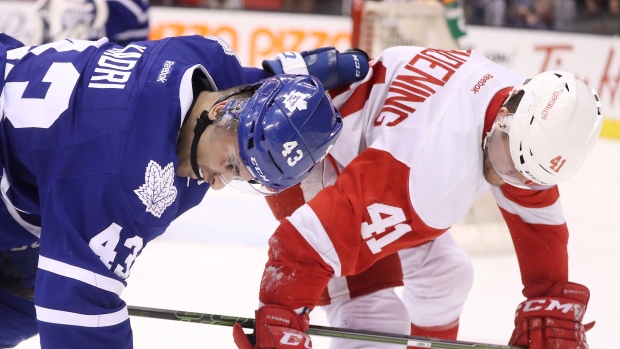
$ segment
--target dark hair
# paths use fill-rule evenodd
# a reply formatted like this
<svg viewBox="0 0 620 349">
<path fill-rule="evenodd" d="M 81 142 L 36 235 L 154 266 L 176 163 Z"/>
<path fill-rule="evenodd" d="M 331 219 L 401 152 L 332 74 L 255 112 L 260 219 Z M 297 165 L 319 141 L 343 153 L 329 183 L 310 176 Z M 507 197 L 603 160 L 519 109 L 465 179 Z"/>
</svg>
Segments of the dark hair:
<svg viewBox="0 0 620 349">
<path fill-rule="evenodd" d="M 521 90 L 516 93 L 511 95 L 504 103 L 502 106 L 507 108 L 509 113 L 516 113 L 517 108 L 524 95 L 525 91 Z"/>
<path fill-rule="evenodd" d="M 214 104 L 214 105 L 226 100 L 232 99 L 230 98 L 235 97 L 234 100 L 245 100 L 250 98 L 255 94 L 255 89 L 250 85 L 244 85 L 242 86 L 237 86 L 226 89 L 221 91 L 217 91 L 218 96 L 218 100 Z"/>
</svg>

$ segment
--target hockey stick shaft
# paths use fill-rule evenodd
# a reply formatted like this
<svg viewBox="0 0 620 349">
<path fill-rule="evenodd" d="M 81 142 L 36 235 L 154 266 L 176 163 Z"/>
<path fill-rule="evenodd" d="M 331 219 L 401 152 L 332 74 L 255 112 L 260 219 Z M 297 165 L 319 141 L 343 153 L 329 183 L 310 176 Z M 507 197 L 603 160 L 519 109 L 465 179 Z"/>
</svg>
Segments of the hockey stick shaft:
<svg viewBox="0 0 620 349">
<path fill-rule="evenodd" d="M 306 332 L 307 334 L 326 337 L 368 341 L 416 346 L 423 348 L 440 349 L 463 349 L 467 348 L 486 349 L 522 349 L 518 347 L 458 341 L 443 340 L 379 332 L 332 327 L 311 325 Z M 181 311 L 132 306 L 128 306 L 129 315 L 132 316 L 189 322 L 232 327 L 235 323 L 239 323 L 243 328 L 250 329 L 254 328 L 255 320 L 251 318 L 238 317 L 203 313 Z"/>
<path fill-rule="evenodd" d="M 442 340 L 379 332 L 312 325 L 306 332 L 311 335 L 326 337 L 369 341 L 412 346 L 434 349 L 464 349 L 468 348 L 485 349 L 521 349 L 517 347 L 467 342 Z M 128 306 L 129 315 L 132 316 L 190 322 L 232 327 L 235 323 L 239 323 L 244 329 L 254 329 L 255 319 L 202 313 L 131 306 Z M 0 283 L 0 288 L 10 292 L 19 297 L 33 301 L 34 297 L 33 290 L 21 287 L 15 284 L 6 284 Z"/>
</svg>

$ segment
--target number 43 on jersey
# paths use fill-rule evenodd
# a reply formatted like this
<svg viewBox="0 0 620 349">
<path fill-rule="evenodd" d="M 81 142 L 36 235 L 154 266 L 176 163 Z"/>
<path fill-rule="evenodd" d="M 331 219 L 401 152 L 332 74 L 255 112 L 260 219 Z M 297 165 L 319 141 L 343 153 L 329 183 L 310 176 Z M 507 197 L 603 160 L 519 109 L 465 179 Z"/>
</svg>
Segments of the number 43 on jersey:
<svg viewBox="0 0 620 349">
<path fill-rule="evenodd" d="M 122 227 L 115 223 L 112 223 L 109 227 L 92 238 L 89 243 L 89 247 L 97 254 L 106 267 L 111 270 L 112 267 L 117 254 L 116 250 L 120 240 L 120 234 Z M 114 270 L 114 273 L 122 279 L 129 277 L 130 269 L 143 246 L 143 239 L 138 236 L 134 236 L 134 237 L 126 239 L 120 248 L 134 249 L 127 257 L 123 263 L 119 263 Z"/>
</svg>

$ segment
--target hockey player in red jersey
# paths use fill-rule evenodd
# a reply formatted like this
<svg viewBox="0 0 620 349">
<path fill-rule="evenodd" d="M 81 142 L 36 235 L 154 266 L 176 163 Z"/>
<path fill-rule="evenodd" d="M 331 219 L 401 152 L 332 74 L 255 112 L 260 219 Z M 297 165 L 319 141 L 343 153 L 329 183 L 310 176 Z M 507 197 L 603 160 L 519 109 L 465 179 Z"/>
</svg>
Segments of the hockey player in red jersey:
<svg viewBox="0 0 620 349">
<path fill-rule="evenodd" d="M 344 119 L 343 133 L 324 164 L 323 182 L 328 185 L 282 222 L 270 240 L 269 259 L 262 279 L 254 342 L 249 342 L 239 325 L 233 330 L 238 348 L 310 348 L 310 339 L 306 334 L 309 310 L 315 306 L 332 277 L 355 275 L 371 268 L 379 260 L 407 248 L 421 246 L 444 237 L 447 230 L 464 216 L 474 200 L 490 189 L 510 230 L 519 263 L 526 300 L 517 307 L 514 332 L 508 343 L 532 349 L 553 348 L 562 349 L 587 348 L 583 319 L 589 298 L 588 287 L 569 281 L 567 263 L 568 228 L 562 213 L 557 184 L 575 173 L 595 144 L 603 121 L 598 95 L 567 71 L 549 71 L 527 79 L 470 51 L 445 51 L 415 47 L 398 47 L 385 50 L 372 64 L 371 71 L 363 81 L 333 93 L 333 98 Z M 442 269 L 435 269 L 435 279 L 438 283 L 445 275 Z M 334 172 L 337 177 L 333 185 L 326 181 Z M 428 293 L 429 301 L 438 295 Z M 425 271 L 433 272 L 430 264 Z"/>
<path fill-rule="evenodd" d="M 473 281 L 473 269 L 468 256 L 455 242 L 450 234 L 443 234 L 437 238 L 420 246 L 405 249 L 381 259 L 359 274 L 332 278 L 322 293 L 317 305 L 322 307 L 331 326 L 342 328 L 359 329 L 451 340 L 457 340 L 460 315 Z M 276 195 L 265 197 L 276 218 L 280 221 L 291 215 L 295 210 L 311 199 L 324 187 L 324 183 L 333 183 L 337 177 L 330 175 L 330 171 L 323 171 L 321 163 L 318 169 L 298 185 Z M 355 341 L 333 337 L 330 341 L 330 349 L 382 349 L 387 348 L 404 349 L 406 345 L 377 342 Z M 393 289 L 399 286 L 404 286 L 399 298 Z"/>
</svg>

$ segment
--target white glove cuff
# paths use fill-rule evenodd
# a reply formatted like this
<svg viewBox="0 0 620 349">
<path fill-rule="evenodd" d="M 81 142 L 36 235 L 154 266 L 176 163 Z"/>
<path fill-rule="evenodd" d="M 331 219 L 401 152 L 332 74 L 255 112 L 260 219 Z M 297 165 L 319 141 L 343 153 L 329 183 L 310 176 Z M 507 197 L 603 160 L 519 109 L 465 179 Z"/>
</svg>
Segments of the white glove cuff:
<svg viewBox="0 0 620 349">
<path fill-rule="evenodd" d="M 276 60 L 280 62 L 282 66 L 283 72 L 286 74 L 309 75 L 309 72 L 306 63 L 300 53 L 292 51 L 281 53 L 276 56 Z"/>
</svg>

